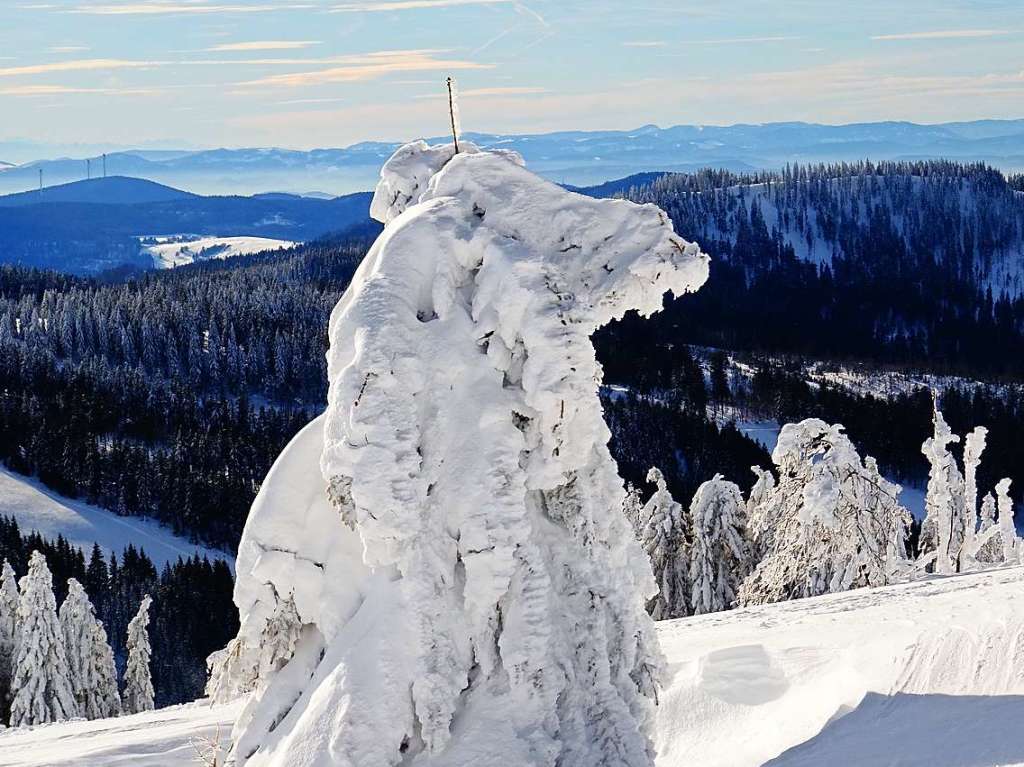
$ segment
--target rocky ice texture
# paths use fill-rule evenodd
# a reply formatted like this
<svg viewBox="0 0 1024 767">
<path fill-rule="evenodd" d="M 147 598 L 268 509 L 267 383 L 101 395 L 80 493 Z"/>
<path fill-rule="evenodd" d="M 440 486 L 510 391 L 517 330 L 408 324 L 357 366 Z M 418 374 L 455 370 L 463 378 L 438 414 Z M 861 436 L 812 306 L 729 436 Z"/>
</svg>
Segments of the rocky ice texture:
<svg viewBox="0 0 1024 767">
<path fill-rule="evenodd" d="M 380 767 L 384 765 L 626 767 L 652 764 L 649 730 L 661 661 L 644 603 L 654 589 L 651 571 L 621 511 L 625 493 L 610 452 L 598 394 L 601 372 L 589 337 L 596 329 L 633 308 L 645 316 L 661 309 L 664 294 L 694 291 L 707 279 L 708 258 L 676 235 L 666 215 L 655 206 L 581 197 L 529 174 L 516 155 L 419 143 L 404 146 L 385 166 L 371 210 L 386 226 L 330 318 L 328 413 L 295 440 L 271 472 L 246 527 L 237 565 L 242 636 L 254 641 L 281 600 L 292 596 L 304 626 L 291 661 L 269 678 L 235 734 L 235 760 L 249 765 Z M 322 478 L 311 465 L 311 452 L 322 446 Z"/>
</svg>

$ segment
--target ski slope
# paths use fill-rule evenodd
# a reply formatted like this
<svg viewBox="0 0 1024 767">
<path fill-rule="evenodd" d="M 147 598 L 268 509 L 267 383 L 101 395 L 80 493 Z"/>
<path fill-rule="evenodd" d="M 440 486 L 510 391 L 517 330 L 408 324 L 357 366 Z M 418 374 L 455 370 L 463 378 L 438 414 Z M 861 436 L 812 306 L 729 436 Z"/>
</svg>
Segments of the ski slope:
<svg viewBox="0 0 1024 767">
<path fill-rule="evenodd" d="M 1010 767 L 1024 762 L 1024 570 L 1018 567 L 733 611 L 659 623 L 659 635 L 671 676 L 658 708 L 657 767 L 823 767 Z M 156 767 L 193 767 L 198 763 L 190 741 L 219 734 L 224 741 L 241 703 L 213 707 L 203 702 L 113 720 L 66 723 L 0 733 L 0 767 Z"/>
<path fill-rule="evenodd" d="M 155 268 L 171 268 L 188 264 L 198 261 L 214 259 L 224 259 L 266 251 L 293 248 L 297 243 L 289 241 L 259 237 L 213 237 L 191 238 L 184 236 L 151 238 L 157 243 L 142 245 L 142 252 L 151 256 Z"/>
<path fill-rule="evenodd" d="M 129 543 L 143 549 L 159 570 L 167 562 L 175 562 L 179 557 L 186 558 L 195 554 L 213 559 L 224 559 L 233 570 L 234 558 L 225 552 L 196 545 L 175 535 L 155 521 L 138 517 L 122 517 L 103 509 L 81 502 L 61 497 L 35 481 L 0 467 L 0 516 L 13 516 L 18 522 L 22 533 L 36 531 L 45 538 L 54 539 L 61 534 L 73 545 L 83 549 L 87 557 L 95 542 L 108 553 L 115 553 L 120 557 L 122 551 Z"/>
</svg>

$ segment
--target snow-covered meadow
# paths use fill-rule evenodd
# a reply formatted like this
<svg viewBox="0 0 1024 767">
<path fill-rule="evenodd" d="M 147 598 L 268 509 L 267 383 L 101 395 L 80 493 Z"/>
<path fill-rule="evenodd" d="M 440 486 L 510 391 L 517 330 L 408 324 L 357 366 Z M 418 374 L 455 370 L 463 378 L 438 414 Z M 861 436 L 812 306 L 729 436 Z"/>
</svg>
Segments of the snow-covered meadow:
<svg viewBox="0 0 1024 767">
<path fill-rule="evenodd" d="M 170 268 L 186 265 L 197 261 L 215 259 L 224 259 L 266 251 L 293 248 L 297 243 L 291 241 L 251 236 L 241 236 L 229 237 L 181 235 L 177 236 L 141 237 L 141 251 L 151 257 L 155 268 Z"/>
<path fill-rule="evenodd" d="M 861 767 L 1001 767 L 1024 764 L 1024 734 L 1019 725 L 1024 705 L 1024 568 L 1017 567 L 786 602 L 658 623 L 658 636 L 670 668 L 670 679 L 659 700 L 655 730 L 658 767 L 819 767 L 823 765 L 857 765 Z M 77 721 L 0 733 L 0 767 L 196 767 L 195 748 L 218 736 L 224 745 L 244 701 L 217 705 L 201 702 L 111 720 Z"/>
</svg>

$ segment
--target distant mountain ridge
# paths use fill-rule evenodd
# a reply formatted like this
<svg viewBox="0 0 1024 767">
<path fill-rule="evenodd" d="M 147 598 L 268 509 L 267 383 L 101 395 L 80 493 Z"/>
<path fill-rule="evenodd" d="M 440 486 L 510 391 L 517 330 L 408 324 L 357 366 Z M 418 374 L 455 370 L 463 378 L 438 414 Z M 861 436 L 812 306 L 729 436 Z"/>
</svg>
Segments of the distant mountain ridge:
<svg viewBox="0 0 1024 767">
<path fill-rule="evenodd" d="M 710 166 L 735 171 L 780 168 L 790 162 L 826 162 L 846 160 L 907 160 L 942 158 L 964 161 L 982 161 L 1006 171 L 1024 170 L 1024 119 L 1014 120 L 985 120 L 928 125 L 906 122 L 882 122 L 835 125 L 792 122 L 722 126 L 681 125 L 665 128 L 649 125 L 626 131 L 566 131 L 532 135 L 467 133 L 464 138 L 485 146 L 519 150 L 533 170 L 557 182 L 587 187 L 642 172 L 661 171 L 687 172 Z M 108 171 L 207 194 L 247 194 L 269 190 L 301 195 L 310 189 L 322 189 L 335 194 L 373 188 L 380 168 L 400 142 L 362 142 L 343 148 L 325 148 L 306 151 L 276 148 L 185 150 L 132 150 L 107 154 Z M 38 169 L 44 170 L 44 184 L 64 183 L 85 176 L 85 159 L 60 158 L 28 163 L 0 172 L 0 192 L 26 191 L 38 185 Z M 447 141 L 443 136 L 429 141 Z"/>
<path fill-rule="evenodd" d="M 20 193 L 0 196 L 0 207 L 18 207 L 48 203 L 138 204 L 194 199 L 200 196 L 143 179 L 119 176 L 115 176 L 68 183 Z"/>
<path fill-rule="evenodd" d="M 78 274 L 92 274 L 125 265 L 146 269 L 153 267 L 153 254 L 144 249 L 137 238 L 182 235 L 262 238 L 295 242 L 312 240 L 330 233 L 343 231 L 367 224 L 370 193 L 364 192 L 328 199 L 284 195 L 236 196 L 202 196 L 141 179 L 124 177 L 111 177 L 77 182 L 0 197 L 0 263 L 16 263 Z"/>
</svg>

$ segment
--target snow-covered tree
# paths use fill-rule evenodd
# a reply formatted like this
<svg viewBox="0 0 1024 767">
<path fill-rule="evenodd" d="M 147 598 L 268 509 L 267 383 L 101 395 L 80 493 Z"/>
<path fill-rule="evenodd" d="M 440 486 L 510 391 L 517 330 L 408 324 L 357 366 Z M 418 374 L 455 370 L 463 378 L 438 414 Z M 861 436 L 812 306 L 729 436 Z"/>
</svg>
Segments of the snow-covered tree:
<svg viewBox="0 0 1024 767">
<path fill-rule="evenodd" d="M 967 527 L 965 515 L 965 491 L 964 480 L 955 458 L 947 446 L 959 442 L 960 438 L 951 431 L 942 414 L 936 406 L 933 412 L 933 436 L 927 439 L 922 446 L 922 451 L 930 465 L 929 478 L 926 497 L 926 517 L 922 526 L 919 549 L 922 554 L 934 559 L 935 573 L 952 573 L 958 571 L 959 555 Z"/>
<path fill-rule="evenodd" d="M 122 707 L 114 655 L 105 629 L 101 621 L 97 619 L 93 622 L 92 650 L 90 661 L 94 693 L 84 715 L 90 718 L 106 718 L 120 715 Z"/>
<path fill-rule="evenodd" d="M 0 722 L 8 721 L 12 693 L 11 686 L 16 658 L 16 642 L 18 626 L 18 611 L 19 595 L 15 573 L 9 562 L 5 558 L 0 575 Z"/>
<path fill-rule="evenodd" d="M 996 487 L 997 501 L 989 493 L 984 497 L 979 514 L 978 503 L 977 472 L 986 443 L 987 429 L 978 426 L 964 439 L 963 474 L 947 446 L 960 440 L 952 433 L 937 405 L 933 414 L 934 434 L 921 447 L 930 465 L 926 504 L 927 515 L 922 527 L 918 566 L 939 573 L 953 573 L 1007 561 L 1016 561 L 1013 551 L 1017 537 L 1012 522 L 1013 510 L 1008 495 L 1009 479 L 1004 479 Z M 993 519 L 996 505 L 1000 511 L 1000 520 L 998 528 Z M 1006 505 L 1007 528 L 1003 527 L 1003 505 Z"/>
<path fill-rule="evenodd" d="M 127 637 L 127 648 L 128 656 L 124 679 L 123 709 L 127 713 L 136 713 L 154 709 L 154 692 L 151 681 L 150 668 L 151 649 L 148 631 L 149 610 L 152 600 L 148 595 L 142 599 L 137 615 L 129 622 Z"/>
<path fill-rule="evenodd" d="M 1014 512 L 1013 501 L 1009 494 L 1009 488 L 1012 481 L 1008 478 L 1003 478 L 996 486 L 996 494 L 1000 535 L 1002 546 L 1002 562 L 1008 564 L 1016 564 L 1021 560 L 1023 547 L 1017 534 L 1014 522 Z"/>
<path fill-rule="evenodd" d="M 655 620 L 681 617 L 689 614 L 688 571 L 688 540 L 687 519 L 680 504 L 673 499 L 663 475 L 659 469 L 651 468 L 647 476 L 647 481 L 656 485 L 656 490 L 639 512 L 639 539 L 648 557 L 659 591 L 647 602 L 647 610 Z"/>
<path fill-rule="evenodd" d="M 639 539 L 640 534 L 641 510 L 643 506 L 642 500 L 639 492 L 631 483 L 627 483 L 626 492 L 623 503 L 623 514 Z"/>
<path fill-rule="evenodd" d="M 653 206 L 578 196 L 528 173 L 515 154 L 417 143 L 401 148 L 385 166 L 370 210 L 386 226 L 331 316 L 328 366 L 330 383 L 320 468 L 335 514 L 326 516 L 282 491 L 276 511 L 263 504 L 240 548 L 258 540 L 237 577 L 247 616 L 266 606 L 266 584 L 294 597 L 306 624 L 295 656 L 270 682 L 244 733 L 236 733 L 235 761 L 280 766 L 332 761 L 359 767 L 425 763 L 482 767 L 648 767 L 653 761 L 650 730 L 661 661 L 652 622 L 642 605 L 655 589 L 651 569 L 622 512 L 624 488 L 609 452 L 599 393 L 601 373 L 590 338 L 596 329 L 633 308 L 646 315 L 661 309 L 664 293 L 693 291 L 706 280 L 708 263 L 699 249 L 675 236 L 668 216 Z M 350 575 L 364 579 L 349 609 L 321 597 Z M 352 548 L 340 527 L 348 524 L 360 546 Z M 308 474 L 291 487 L 318 485 Z M 301 539 L 287 527 L 309 525 Z M 368 575 L 351 564 L 353 549 Z M 325 537 L 346 543 L 325 549 Z"/>
<path fill-rule="evenodd" d="M 224 703 L 238 698 L 254 690 L 259 677 L 259 666 L 260 654 L 258 648 L 250 647 L 245 636 L 241 635 L 232 639 L 225 648 L 212 653 L 207 660 L 209 679 L 205 688 L 206 695 L 215 703 Z"/>
<path fill-rule="evenodd" d="M 740 604 L 758 604 L 889 583 L 906 564 L 906 542 L 911 516 L 898 502 L 900 487 L 882 478 L 873 459 L 862 461 L 840 425 L 830 425 L 816 418 L 784 426 L 772 457 L 780 478 L 774 487 L 766 481 L 759 491 L 761 500 L 750 515 L 762 532 L 772 527 L 764 556 L 740 589 Z"/>
<path fill-rule="evenodd" d="M 21 580 L 18 617 L 19 625 L 15 670 L 12 684 L 13 696 L 10 719 L 13 726 L 37 724 L 65 720 L 80 715 L 69 681 L 70 671 L 65 651 L 63 633 L 58 619 L 52 585 L 52 577 L 42 553 L 34 551 L 30 558 L 28 572 Z"/>
<path fill-rule="evenodd" d="M 777 504 L 769 504 L 765 502 L 774 489 L 776 483 L 772 473 L 757 466 L 750 467 L 756 478 L 746 502 L 747 530 L 750 541 L 752 562 L 759 562 L 772 547 L 774 540 L 774 534 L 779 520 L 768 515 L 778 513 L 782 507 Z"/>
<path fill-rule="evenodd" d="M 112 650 L 107 642 L 106 634 L 83 587 L 75 578 L 68 579 L 68 594 L 60 608 L 59 617 L 63 633 L 70 674 L 70 682 L 80 714 L 89 719 L 97 719 L 117 715 L 121 710 Z"/>
<path fill-rule="evenodd" d="M 729 609 L 736 601 L 740 586 L 753 567 L 745 527 L 745 504 L 739 487 L 734 483 L 726 481 L 719 474 L 698 488 L 690 507 L 690 528 L 692 532 L 689 561 L 690 607 L 693 614 L 702 614 Z"/>
</svg>

